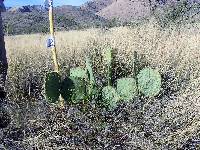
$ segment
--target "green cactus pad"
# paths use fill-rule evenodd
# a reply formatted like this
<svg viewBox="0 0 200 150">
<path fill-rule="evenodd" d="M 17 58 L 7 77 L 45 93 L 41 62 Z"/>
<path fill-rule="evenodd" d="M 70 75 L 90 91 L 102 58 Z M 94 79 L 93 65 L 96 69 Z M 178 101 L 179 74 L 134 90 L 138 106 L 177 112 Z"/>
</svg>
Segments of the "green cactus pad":
<svg viewBox="0 0 200 150">
<path fill-rule="evenodd" d="M 85 99 L 86 93 L 85 95 L 86 91 L 86 85 L 85 81 L 79 78 L 72 78 L 72 79 L 74 82 L 75 86 L 75 90 L 73 95 L 73 99 L 71 100 L 76 100 L 72 102 L 75 103 L 80 102 L 80 101 Z"/>
<path fill-rule="evenodd" d="M 98 99 L 101 92 L 101 89 L 98 89 L 97 86 L 93 86 L 91 90 L 91 93 L 88 93 L 91 95 L 89 95 L 91 99 L 92 99 L 95 100 L 93 99 L 97 100 Z"/>
<path fill-rule="evenodd" d="M 133 78 L 121 78 L 123 79 L 118 79 L 117 82 L 117 91 L 121 98 L 122 99 L 128 101 L 134 98 L 137 94 L 137 87 L 136 80 Z"/>
<path fill-rule="evenodd" d="M 102 95 L 103 105 L 111 109 L 116 107 L 118 102 L 120 99 L 120 98 L 116 90 L 111 86 L 107 86 L 103 88 L 102 91 Z"/>
<path fill-rule="evenodd" d="M 50 72 L 52 73 L 48 73 L 45 80 L 45 91 L 46 97 L 50 103 L 56 103 L 58 101 L 60 94 L 60 88 L 61 76 L 56 72 Z"/>
<path fill-rule="evenodd" d="M 61 83 L 61 88 L 60 92 L 62 97 L 63 97 L 65 101 L 71 101 L 72 96 L 75 88 L 75 85 L 72 79 L 68 77 L 66 77 Z"/>
<path fill-rule="evenodd" d="M 87 57 L 86 60 L 86 69 L 87 69 L 90 82 L 91 85 L 94 85 L 95 84 L 95 80 L 92 68 L 92 64 L 90 59 Z"/>
<path fill-rule="evenodd" d="M 78 67 L 70 69 L 70 77 L 84 78 L 86 77 L 86 71 L 80 67 Z"/>
<path fill-rule="evenodd" d="M 98 92 L 96 85 L 96 82 L 93 72 L 91 60 L 90 61 L 89 57 L 86 57 L 86 67 L 88 75 L 89 83 L 89 85 L 87 87 L 87 94 L 90 99 L 95 99 L 97 98 L 99 93 Z"/>
<path fill-rule="evenodd" d="M 113 49 L 112 48 L 108 48 L 105 52 L 104 54 L 104 58 L 107 64 L 111 64 L 113 57 Z"/>
<path fill-rule="evenodd" d="M 137 76 L 138 82 L 138 88 L 144 95 L 148 97 L 152 97 L 158 95 L 161 89 L 161 77 L 160 73 L 156 70 L 149 68 L 143 68 L 145 69 L 141 70 Z"/>
<path fill-rule="evenodd" d="M 80 79 L 82 78 L 66 77 L 61 84 L 61 94 L 65 101 L 73 103 L 78 103 L 85 98 L 85 84 L 84 80 Z"/>
</svg>

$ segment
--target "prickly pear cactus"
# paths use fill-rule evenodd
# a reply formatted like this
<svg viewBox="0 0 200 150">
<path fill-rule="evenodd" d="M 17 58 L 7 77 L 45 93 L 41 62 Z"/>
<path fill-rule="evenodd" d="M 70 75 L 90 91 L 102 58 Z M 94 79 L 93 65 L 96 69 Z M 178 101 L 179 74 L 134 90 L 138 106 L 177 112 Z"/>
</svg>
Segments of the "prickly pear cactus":
<svg viewBox="0 0 200 150">
<path fill-rule="evenodd" d="M 52 73 L 48 73 L 45 80 L 45 92 L 47 100 L 51 103 L 56 103 L 58 101 L 60 94 L 60 87 L 61 79 L 60 75 L 56 72 L 50 72 Z"/>
<path fill-rule="evenodd" d="M 89 82 L 89 86 L 88 84 L 87 89 L 88 97 L 89 97 L 93 99 L 96 98 L 98 91 L 97 91 L 95 78 L 93 73 L 91 59 L 90 61 L 89 57 L 86 57 L 86 68 L 88 76 Z"/>
<path fill-rule="evenodd" d="M 116 107 L 118 102 L 119 102 L 120 98 L 120 97 L 115 89 L 111 86 L 107 86 L 103 88 L 102 91 L 102 95 L 103 105 L 108 108 L 111 109 L 115 108 Z"/>
<path fill-rule="evenodd" d="M 148 97 L 152 97 L 158 95 L 161 89 L 161 77 L 160 73 L 156 70 L 149 68 L 143 68 L 145 69 L 141 70 L 137 76 L 138 82 L 138 87 L 139 91 L 143 93 L 144 95 Z"/>
<path fill-rule="evenodd" d="M 70 69 L 70 77 L 84 78 L 86 77 L 86 71 L 80 67 L 78 67 Z"/>
<path fill-rule="evenodd" d="M 92 64 L 90 59 L 88 58 L 90 57 L 86 57 L 86 67 L 88 74 L 90 82 L 90 84 L 93 84 L 91 85 L 95 84 L 95 80 L 92 68 Z"/>
<path fill-rule="evenodd" d="M 61 95 L 64 99 L 66 101 L 71 101 L 72 96 L 75 88 L 75 85 L 73 81 L 70 77 L 66 77 L 61 83 L 61 87 L 60 91 Z"/>
<path fill-rule="evenodd" d="M 80 101 L 85 99 L 86 95 L 86 85 L 85 81 L 80 78 L 72 78 L 73 81 L 75 85 L 75 90 L 73 94 L 72 100 L 74 100 L 73 103 L 75 103 L 80 102 Z"/>
<path fill-rule="evenodd" d="M 121 98 L 122 99 L 128 101 L 133 99 L 137 94 L 137 87 L 136 80 L 133 78 L 120 78 L 122 79 L 118 79 L 117 82 L 117 91 Z"/>
<path fill-rule="evenodd" d="M 69 102 L 70 103 L 74 103 L 74 104 L 78 103 L 85 98 L 85 93 L 86 89 L 85 85 L 85 81 L 80 78 L 68 77 L 66 77 L 61 84 L 61 94 L 65 101 Z"/>
<path fill-rule="evenodd" d="M 98 100 L 100 95 L 101 95 L 101 88 L 96 87 L 98 86 L 93 86 L 91 90 L 91 92 L 89 96 L 90 99 L 93 100 Z"/>
</svg>

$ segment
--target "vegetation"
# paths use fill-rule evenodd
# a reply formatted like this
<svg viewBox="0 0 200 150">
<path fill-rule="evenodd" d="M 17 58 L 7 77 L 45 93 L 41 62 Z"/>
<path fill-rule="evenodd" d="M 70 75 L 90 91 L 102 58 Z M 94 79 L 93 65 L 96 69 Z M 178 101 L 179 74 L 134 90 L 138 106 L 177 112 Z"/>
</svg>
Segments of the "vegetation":
<svg viewBox="0 0 200 150">
<path fill-rule="evenodd" d="M 56 25 L 55 26 L 57 31 L 65 31 L 72 30 L 87 29 L 92 27 L 105 28 L 109 28 L 123 26 L 132 26 L 134 27 L 138 25 L 144 24 L 153 18 L 154 18 L 157 23 L 161 28 L 168 28 L 172 26 L 178 26 L 189 23 L 196 23 L 199 17 L 199 12 L 200 4 L 197 2 L 191 2 L 186 0 L 182 0 L 175 3 L 170 3 L 164 2 L 163 4 L 157 3 L 154 4 L 153 1 L 149 1 L 150 5 L 149 5 L 151 12 L 148 16 L 144 18 L 140 18 L 137 20 L 129 20 L 123 21 L 123 18 L 115 18 L 108 20 L 100 17 L 95 14 L 94 10 L 89 11 L 72 6 L 64 6 L 60 8 L 59 7 L 55 9 L 55 21 Z M 38 9 L 36 6 L 27 6 L 28 12 L 8 12 L 3 14 L 4 25 L 5 33 L 9 35 L 39 33 L 46 33 L 49 31 L 49 27 L 47 23 L 48 19 L 48 12 L 39 7 Z M 90 9 L 94 8 L 99 9 L 93 6 L 92 8 L 88 5 Z M 126 16 L 123 17 L 126 18 Z"/>
<path fill-rule="evenodd" d="M 183 0 L 179 1 L 175 4 L 170 4 L 153 11 L 153 17 L 154 15 L 161 28 L 163 28 L 170 27 L 171 25 L 175 26 L 179 26 L 183 24 L 191 23 L 195 23 L 197 21 L 196 18 L 197 17 L 199 17 L 199 12 L 200 4 L 197 2 L 192 3 L 186 0 Z"/>
<path fill-rule="evenodd" d="M 11 121 L 8 127 L 0 131 L 0 149 L 72 149 L 189 149 L 193 147 L 199 149 L 199 146 L 194 139 L 200 139 L 200 119 L 199 115 L 200 111 L 199 99 L 200 95 L 200 63 L 199 22 L 194 19 L 198 16 L 198 4 L 191 5 L 185 1 L 181 1 L 174 5 L 166 5 L 160 13 L 159 7 L 152 9 L 152 16 L 146 19 L 127 22 L 119 22 L 118 18 L 107 22 L 103 25 L 99 21 L 89 24 L 80 22 L 75 18 L 60 14 L 56 16 L 57 29 L 63 32 L 56 32 L 56 42 L 61 70 L 60 74 L 51 71 L 52 67 L 51 52 L 45 46 L 47 36 L 43 34 L 19 35 L 5 37 L 9 63 L 8 79 L 6 85 L 8 96 L 6 107 L 0 110 L 0 118 L 4 118 L 5 122 L 0 122 L 0 127 L 5 127 Z M 7 35 L 34 33 L 39 32 L 46 33 L 50 29 L 46 26 L 47 16 L 42 12 L 32 13 L 19 13 L 13 18 L 6 19 L 4 25 Z M 65 108 L 61 108 L 56 104 L 61 95 L 65 100 Z M 105 26 L 109 28 L 85 29 L 92 26 L 100 27 Z M 70 29 L 84 29 L 80 31 L 62 31 Z M 11 115 L 10 119 L 7 110 Z"/>
<path fill-rule="evenodd" d="M 110 149 L 112 148 L 121 149 L 125 148 L 130 149 L 171 149 L 184 148 L 189 145 L 194 144 L 192 139 L 198 139 L 200 123 L 199 114 L 199 85 L 200 81 L 199 72 L 199 38 L 198 33 L 199 24 L 194 25 L 189 24 L 182 26 L 178 32 L 175 27 L 160 30 L 156 23 L 152 20 L 143 25 L 137 26 L 133 28 L 125 27 L 112 28 L 108 30 L 94 29 L 79 31 L 56 32 L 56 41 L 61 71 L 60 75 L 47 73 L 52 70 L 51 59 L 51 51 L 47 50 L 45 46 L 46 36 L 41 34 L 12 36 L 5 37 L 8 52 L 9 66 L 8 80 L 6 87 L 8 90 L 8 103 L 7 108 L 12 115 L 12 121 L 10 126 L 0 131 L 0 146 L 9 149 L 16 147 L 19 149 L 58 149 L 62 148 L 103 149 Z M 47 75 L 50 82 L 46 82 L 49 91 L 53 90 L 50 101 L 51 102 L 58 98 L 58 94 L 52 94 L 58 89 L 59 94 L 64 89 L 65 96 L 71 96 L 64 98 L 69 100 L 62 111 L 58 106 L 48 104 L 44 85 L 46 76 Z M 108 50 L 110 46 L 115 53 L 111 56 Z M 103 103 L 106 107 L 115 106 L 110 110 L 101 105 L 102 101 L 97 100 L 103 100 Z M 89 102 L 84 96 L 85 91 L 89 94 Z M 161 82 L 161 90 L 158 95 L 158 88 Z M 60 88 L 59 80 L 63 83 Z M 149 69 L 154 67 L 157 71 Z M 148 86 L 153 81 L 153 86 Z M 136 90 L 135 85 L 137 85 L 139 90 Z M 122 96 L 124 101 L 119 100 Z M 83 59 L 87 55 L 88 59 Z M 88 90 L 83 90 L 86 86 Z M 108 70 L 113 71 L 110 74 Z M 108 66 L 112 63 L 112 67 Z"/>
<path fill-rule="evenodd" d="M 92 65 L 88 62 L 90 62 L 89 58 L 86 58 L 86 64 L 92 67 L 88 67 L 84 70 L 79 67 L 70 69 L 70 77 L 66 77 L 62 82 L 61 77 L 57 72 L 48 73 L 45 81 L 45 88 L 47 101 L 48 99 L 50 103 L 56 103 L 61 95 L 65 101 L 70 101 L 70 103 L 78 103 L 85 100 L 90 101 L 95 99 L 91 96 L 92 92 L 96 90 L 101 92 L 95 92 L 95 97 L 100 98 L 98 94 L 102 94 L 102 99 L 97 99 L 100 103 L 108 108 L 115 108 L 120 100 L 129 100 L 134 99 L 137 94 L 137 90 L 138 90 L 148 97 L 152 97 L 158 95 L 160 91 L 161 87 L 161 77 L 158 71 L 154 70 L 150 68 L 145 68 L 138 73 L 137 79 L 131 78 L 123 78 L 117 80 L 117 90 L 111 86 L 115 83 L 112 83 L 113 61 L 113 53 L 114 53 L 112 48 L 108 48 L 104 55 L 108 70 L 107 80 L 109 84 L 101 89 L 99 86 L 95 84 L 94 77 L 90 79 L 90 76 L 93 76 Z M 94 88 L 91 84 L 96 86 L 94 90 Z M 90 70 L 90 74 L 86 75 Z M 136 68 L 138 66 L 133 66 Z M 138 82 L 138 87 L 137 85 Z"/>
<path fill-rule="evenodd" d="M 46 11 L 38 11 L 34 10 L 30 12 L 7 12 L 2 14 L 2 15 L 4 22 L 4 32 L 8 35 L 30 34 L 33 33 L 47 33 L 49 32 L 48 17 L 48 12 Z M 55 18 L 55 27 L 56 31 L 60 31 L 77 30 L 87 28 L 103 26 L 105 24 L 105 20 L 99 17 L 99 18 L 94 16 L 94 14 L 90 14 L 87 12 L 81 12 L 81 11 L 77 14 L 78 13 L 74 10 L 75 12 L 71 11 L 72 15 L 70 16 L 66 13 L 56 9 Z"/>
</svg>

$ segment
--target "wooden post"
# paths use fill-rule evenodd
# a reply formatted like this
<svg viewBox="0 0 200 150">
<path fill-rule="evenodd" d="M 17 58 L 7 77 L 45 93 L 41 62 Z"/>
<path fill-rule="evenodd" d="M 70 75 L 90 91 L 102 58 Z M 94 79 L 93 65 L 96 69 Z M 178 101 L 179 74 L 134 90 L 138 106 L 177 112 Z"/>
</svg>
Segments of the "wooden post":
<svg viewBox="0 0 200 150">
<path fill-rule="evenodd" d="M 50 46 L 51 44 L 52 53 L 52 57 L 54 65 L 54 71 L 58 73 L 59 73 L 59 67 L 58 63 L 57 54 L 55 40 L 54 24 L 54 20 L 53 9 L 53 0 L 49 0 L 49 14 L 50 30 L 51 38 L 51 42 Z M 60 94 L 59 100 L 60 104 L 61 109 L 62 108 L 64 108 L 64 100 Z"/>
<path fill-rule="evenodd" d="M 5 98 L 5 94 L 3 94 L 5 89 L 5 83 L 7 75 L 7 70 L 8 66 L 6 54 L 5 44 L 4 40 L 3 27 L 2 23 L 1 12 L 4 10 L 0 9 L 0 98 Z M 1 3 L 2 1 L 0 0 L 0 1 Z"/>
<path fill-rule="evenodd" d="M 51 42 L 53 42 L 51 46 L 52 48 L 52 55 L 54 66 L 54 70 L 55 72 L 59 72 L 59 67 L 57 57 L 57 55 L 55 41 L 54 25 L 53 8 L 53 0 L 49 0 L 49 17 L 50 27 L 50 31 L 51 37 L 53 41 Z"/>
</svg>

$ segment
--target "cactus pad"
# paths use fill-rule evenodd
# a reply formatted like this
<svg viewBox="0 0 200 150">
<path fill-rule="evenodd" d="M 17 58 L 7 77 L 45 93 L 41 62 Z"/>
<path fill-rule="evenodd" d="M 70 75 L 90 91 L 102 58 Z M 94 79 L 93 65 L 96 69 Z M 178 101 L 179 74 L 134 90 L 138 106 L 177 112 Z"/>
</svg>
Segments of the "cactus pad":
<svg viewBox="0 0 200 150">
<path fill-rule="evenodd" d="M 73 103 L 76 103 L 84 99 L 85 99 L 86 87 L 85 81 L 80 78 L 72 78 L 73 81 L 75 85 L 75 90 L 73 94 L 73 99 L 71 100 L 74 100 Z"/>
<path fill-rule="evenodd" d="M 122 99 L 127 101 L 132 99 L 136 96 L 137 92 L 137 87 L 136 80 L 133 78 L 121 78 L 123 79 L 118 79 L 117 82 L 117 91 L 121 98 Z"/>
<path fill-rule="evenodd" d="M 86 67 L 88 74 L 90 82 L 91 85 L 95 84 L 95 80 L 92 68 L 92 64 L 90 59 L 87 57 L 86 60 Z"/>
<path fill-rule="evenodd" d="M 96 83 L 95 78 L 93 73 L 91 60 L 87 57 L 86 58 L 86 66 L 89 82 L 89 84 L 87 88 L 87 92 L 89 97 L 91 98 L 95 98 L 96 97 L 98 92 L 97 91 L 95 85 L 96 87 Z"/>
<path fill-rule="evenodd" d="M 111 86 L 107 86 L 103 88 L 102 91 L 102 95 L 103 105 L 111 109 L 116 107 L 118 102 L 120 98 L 116 90 Z"/>
<path fill-rule="evenodd" d="M 108 48 L 105 52 L 104 54 L 104 58 L 107 64 L 111 64 L 113 57 L 113 52 L 112 48 Z"/>
<path fill-rule="evenodd" d="M 149 68 L 143 68 L 145 69 L 141 70 L 137 76 L 138 82 L 138 88 L 144 95 L 148 97 L 152 97 L 158 95 L 161 89 L 161 77 L 160 73 L 156 70 Z"/>
<path fill-rule="evenodd" d="M 46 97 L 50 103 L 56 103 L 58 101 L 60 94 L 60 85 L 61 79 L 60 75 L 56 72 L 50 72 L 52 73 L 48 73 L 46 77 L 45 84 L 45 91 Z"/>
<path fill-rule="evenodd" d="M 72 77 L 85 78 L 86 76 L 86 71 L 80 67 L 78 67 L 70 69 L 70 77 Z"/>
<path fill-rule="evenodd" d="M 85 97 L 85 84 L 84 80 L 80 79 L 82 78 L 66 77 L 62 83 L 61 84 L 61 93 L 62 97 L 66 100 L 65 101 L 72 103 L 77 103 L 84 99 Z"/>
</svg>

